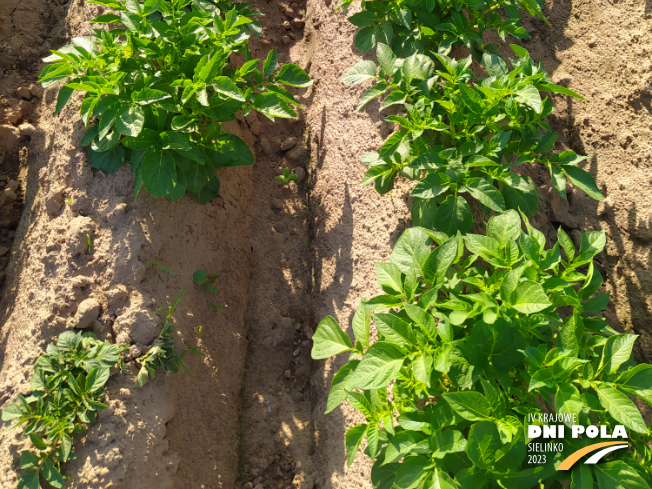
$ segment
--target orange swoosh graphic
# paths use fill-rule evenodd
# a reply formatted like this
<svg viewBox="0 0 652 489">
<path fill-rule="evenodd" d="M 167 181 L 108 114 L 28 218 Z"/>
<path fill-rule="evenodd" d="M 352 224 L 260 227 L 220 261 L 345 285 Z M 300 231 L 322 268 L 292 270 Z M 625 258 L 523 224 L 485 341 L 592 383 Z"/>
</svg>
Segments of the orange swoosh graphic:
<svg viewBox="0 0 652 489">
<path fill-rule="evenodd" d="M 598 449 L 601 448 L 614 445 L 623 445 L 628 443 L 624 441 L 617 441 L 615 442 L 604 442 L 591 445 L 585 447 L 575 452 L 566 458 L 557 468 L 557 470 L 568 470 L 581 458 L 585 455 Z"/>
</svg>

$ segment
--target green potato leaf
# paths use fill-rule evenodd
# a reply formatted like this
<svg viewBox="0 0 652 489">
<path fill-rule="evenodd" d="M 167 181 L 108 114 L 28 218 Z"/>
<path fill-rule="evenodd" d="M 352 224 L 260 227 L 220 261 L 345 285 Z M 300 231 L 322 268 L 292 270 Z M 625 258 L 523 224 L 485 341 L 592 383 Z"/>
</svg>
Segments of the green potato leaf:
<svg viewBox="0 0 652 489">
<path fill-rule="evenodd" d="M 281 70 L 275 77 L 276 82 L 284 85 L 301 88 L 306 88 L 312 85 L 312 81 L 307 73 L 296 64 L 289 63 L 282 66 Z"/>
<path fill-rule="evenodd" d="M 155 197 L 164 196 L 173 190 L 177 180 L 176 163 L 171 151 L 165 150 L 156 150 L 147 154 L 143 162 L 142 173 L 143 183 L 146 189 Z"/>
<path fill-rule="evenodd" d="M 466 420 L 473 421 L 483 421 L 491 418 L 492 409 L 489 403 L 483 395 L 478 392 L 472 391 L 465 391 L 461 392 L 455 392 L 444 394 L 443 398 L 454 411 Z"/>
<path fill-rule="evenodd" d="M 609 413 L 614 419 L 628 428 L 638 433 L 647 433 L 648 429 L 638 409 L 634 403 L 623 394 L 613 387 L 605 383 L 597 383 L 593 385 L 598 395 L 600 403 Z"/>
<path fill-rule="evenodd" d="M 390 343 L 386 342 L 377 342 L 369 348 L 349 381 L 350 388 L 369 389 L 380 389 L 387 386 L 395 377 L 401 368 L 405 360 L 406 356 L 404 351 Z"/>
<path fill-rule="evenodd" d="M 334 318 L 330 316 L 328 316 L 320 322 L 313 336 L 313 345 L 311 355 L 313 359 L 324 359 L 343 352 L 352 350 L 353 346 L 349 337 L 342 331 Z"/>
<path fill-rule="evenodd" d="M 144 112 L 141 106 L 137 105 L 122 105 L 117 112 L 115 123 L 117 131 L 121 134 L 126 136 L 137 137 L 140 133 L 144 126 L 145 116 Z"/>
<path fill-rule="evenodd" d="M 358 84 L 370 79 L 377 79 L 377 67 L 373 61 L 363 60 L 359 62 L 346 73 L 342 79 L 343 84 L 349 86 Z"/>
</svg>

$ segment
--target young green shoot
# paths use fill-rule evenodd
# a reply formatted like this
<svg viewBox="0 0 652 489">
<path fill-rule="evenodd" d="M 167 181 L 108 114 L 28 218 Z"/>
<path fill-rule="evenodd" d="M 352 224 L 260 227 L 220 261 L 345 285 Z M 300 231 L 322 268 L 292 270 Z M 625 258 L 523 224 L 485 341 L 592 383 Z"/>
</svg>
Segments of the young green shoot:
<svg viewBox="0 0 652 489">
<path fill-rule="evenodd" d="M 149 263 L 155 267 L 168 273 L 172 275 L 176 275 L 177 274 L 173 271 L 159 264 L 153 260 L 152 260 L 147 263 Z"/>
<path fill-rule="evenodd" d="M 282 174 L 280 175 L 273 177 L 284 185 L 288 185 L 290 181 L 296 181 L 298 177 L 296 173 L 290 173 L 289 167 L 285 167 Z"/>
</svg>

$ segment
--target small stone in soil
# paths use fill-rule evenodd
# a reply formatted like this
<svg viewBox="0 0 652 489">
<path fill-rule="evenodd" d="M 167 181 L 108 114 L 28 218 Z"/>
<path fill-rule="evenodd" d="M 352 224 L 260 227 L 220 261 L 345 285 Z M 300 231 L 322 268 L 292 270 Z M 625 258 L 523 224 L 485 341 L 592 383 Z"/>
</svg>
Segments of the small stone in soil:
<svg viewBox="0 0 652 489">
<path fill-rule="evenodd" d="M 297 176 L 297 182 L 302 182 L 305 178 L 306 174 L 304 169 L 300 167 L 298 167 L 293 170 L 294 172 Z"/>
<path fill-rule="evenodd" d="M 14 190 L 6 188 L 0 197 L 0 207 L 5 205 L 9 205 L 17 200 L 17 196 Z"/>
<path fill-rule="evenodd" d="M 12 107 L 6 116 L 9 122 L 13 124 L 15 124 L 19 123 L 23 116 L 21 109 L 18 107 Z"/>
<path fill-rule="evenodd" d="M 32 97 L 32 93 L 28 87 L 19 87 L 16 91 L 17 96 L 18 96 L 25 99 L 29 99 Z"/>
<path fill-rule="evenodd" d="M 12 149 L 15 144 L 20 136 L 20 130 L 10 125 L 0 125 L 0 150 L 4 149 L 8 150 Z"/>
<path fill-rule="evenodd" d="M 96 320 L 99 315 L 100 309 L 100 305 L 98 301 L 92 297 L 81 302 L 78 308 L 77 313 L 77 318 L 76 322 L 75 327 L 81 329 L 86 328 L 91 325 L 94 320 Z"/>
<path fill-rule="evenodd" d="M 19 103 L 19 107 L 21 114 L 21 116 L 25 116 L 31 113 L 32 109 L 32 105 L 31 102 L 25 100 L 21 100 Z"/>
<path fill-rule="evenodd" d="M 114 208 L 113 213 L 114 216 L 118 216 L 124 214 L 126 210 L 127 204 L 125 203 L 120 203 Z"/>
<path fill-rule="evenodd" d="M 71 281 L 73 289 L 74 288 L 81 288 L 86 286 L 92 283 L 94 283 L 94 279 L 92 277 L 84 276 L 76 276 L 78 277 L 74 277 Z"/>
<path fill-rule="evenodd" d="M 31 124 L 27 123 L 22 123 L 19 127 L 20 136 L 27 136 L 31 137 L 37 129 Z"/>
<path fill-rule="evenodd" d="M 46 208 L 49 214 L 54 214 L 60 210 L 63 205 L 63 197 L 64 189 L 57 189 L 50 192 L 46 197 Z"/>
<path fill-rule="evenodd" d="M 296 147 L 286 153 L 285 158 L 290 162 L 295 163 L 301 163 L 307 155 L 305 150 L 301 147 Z"/>
<path fill-rule="evenodd" d="M 286 151 L 294 147 L 298 144 L 299 141 L 297 137 L 290 137 L 281 143 L 281 147 L 280 145 L 281 150 Z"/>
<path fill-rule="evenodd" d="M 31 84 L 29 88 L 29 89 L 33 96 L 38 97 L 36 98 L 41 98 L 43 94 L 43 88 L 39 85 L 35 84 Z"/>
<path fill-rule="evenodd" d="M 261 138 L 261 139 L 260 143 L 262 148 L 266 155 L 270 156 L 274 154 L 273 148 L 272 147 L 268 139 L 266 138 Z"/>
</svg>

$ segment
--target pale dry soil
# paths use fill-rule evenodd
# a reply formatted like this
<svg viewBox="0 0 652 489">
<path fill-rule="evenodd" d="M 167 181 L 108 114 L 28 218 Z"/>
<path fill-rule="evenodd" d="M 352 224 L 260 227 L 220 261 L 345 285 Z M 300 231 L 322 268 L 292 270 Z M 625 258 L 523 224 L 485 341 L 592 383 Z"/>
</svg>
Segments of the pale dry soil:
<svg viewBox="0 0 652 489">
<path fill-rule="evenodd" d="M 363 418 L 347 405 L 324 417 L 329 382 L 342 360 L 311 362 L 309 340 L 318 322 L 330 313 L 347 329 L 360 299 L 378 294 L 374 262 L 387 260 L 394 242 L 409 224 L 409 183 L 402 181 L 387 197 L 359 184 L 365 170 L 359 156 L 380 146 L 394 128 L 382 120 L 376 103 L 358 114 L 352 113 L 365 86 L 343 88 L 340 76 L 360 58 L 353 43 L 354 27 L 333 12 L 334 2 L 255 2 L 263 14 L 264 35 L 251 43 L 254 54 L 263 58 L 270 47 L 279 47 L 281 62 L 295 61 L 308 69 L 316 85 L 297 94 L 305 107 L 298 122 L 282 121 L 272 124 L 254 116 L 229 125 L 256 150 L 257 165 L 220 172 L 222 196 L 203 206 L 186 197 L 174 204 L 142 194 L 135 203 L 129 167 L 107 176 L 92 169 L 78 143 L 84 131 L 78 115 L 79 97 L 58 116 L 52 116 L 56 90 L 29 92 L 42 66 L 38 58 L 75 35 L 89 34 L 86 22 L 101 10 L 82 1 L 3 0 L 0 5 L 0 187 L 17 181 L 16 199 L 0 206 L 0 253 L 0 281 L 9 263 L 0 311 L 0 404 L 12 402 L 17 394 L 27 392 L 32 362 L 61 331 L 79 325 L 79 311 L 96 301 L 100 312 L 89 328 L 101 336 L 132 344 L 131 356 L 144 352 L 159 330 L 157 311 L 185 290 L 175 316 L 180 341 L 197 346 L 203 355 L 184 358 L 195 379 L 183 373 L 158 377 L 141 389 L 132 389 L 133 378 L 115 375 L 108 384 L 108 408 L 94 427 L 76 441 L 78 459 L 65 467 L 74 488 L 369 488 L 369 460 L 360 454 L 351 468 L 345 469 L 344 432 Z M 652 242 L 650 148 L 649 137 L 652 126 L 651 9 L 644 1 L 575 0 L 546 2 L 549 26 L 538 20 L 526 22 L 533 38 L 523 43 L 556 81 L 586 96 L 585 102 L 555 96 L 556 110 L 550 121 L 559 136 L 558 149 L 569 148 L 590 156 L 585 167 L 594 174 L 608 200 L 599 205 L 574 189 L 566 202 L 550 191 L 549 177 L 536 168 L 523 168 L 540 184 L 541 210 L 533 221 L 552 239 L 560 224 L 576 241 L 583 230 L 606 229 L 609 245 L 597 259 L 613 299 L 607 316 L 615 327 L 642 335 L 637 357 L 651 361 L 651 332 L 645 320 L 651 307 L 650 246 Z M 0 434 L 0 487 L 16 487 L 18 454 L 26 445 L 15 432 Z M 211 294 L 192 284 L 192 273 L 200 268 L 220 275 L 217 294 Z M 299 173 L 299 182 L 283 188 L 272 178 L 287 166 Z M 78 243 L 89 233 L 95 247 L 92 257 Z M 173 276 L 151 265 L 152 260 L 175 272 Z M 211 311 L 213 304 L 226 305 L 226 311 Z"/>
</svg>

